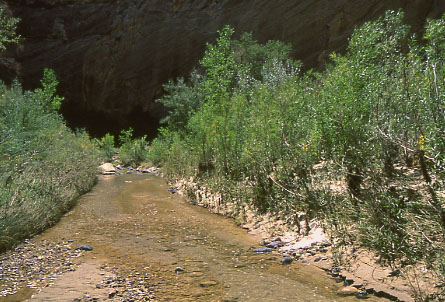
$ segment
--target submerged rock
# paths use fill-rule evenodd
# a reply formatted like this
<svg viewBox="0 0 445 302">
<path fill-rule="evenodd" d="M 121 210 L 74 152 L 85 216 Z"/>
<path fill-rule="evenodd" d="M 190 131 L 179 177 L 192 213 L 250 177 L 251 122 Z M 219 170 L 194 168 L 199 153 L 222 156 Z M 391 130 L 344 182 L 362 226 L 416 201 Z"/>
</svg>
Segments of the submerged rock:
<svg viewBox="0 0 445 302">
<path fill-rule="evenodd" d="M 269 248 L 265 247 L 267 248 L 262 248 L 254 249 L 253 252 L 258 253 L 268 253 L 273 251 L 275 249 Z"/>
<path fill-rule="evenodd" d="M 284 265 L 289 264 L 291 264 L 292 263 L 294 259 L 290 257 L 283 257 L 285 258 L 281 259 L 280 263 Z"/>
<path fill-rule="evenodd" d="M 180 273 L 185 271 L 185 269 L 181 267 L 176 267 L 175 271 L 176 273 Z"/>
<path fill-rule="evenodd" d="M 337 294 L 341 296 L 350 296 L 358 294 L 360 291 L 360 290 L 353 286 L 347 286 L 337 291 Z"/>
<path fill-rule="evenodd" d="M 209 287 L 214 286 L 218 284 L 216 281 L 204 281 L 200 283 L 200 286 L 203 287 Z"/>
<path fill-rule="evenodd" d="M 90 246 L 92 245 L 82 245 L 76 248 L 76 250 L 92 251 L 94 249 Z"/>
</svg>

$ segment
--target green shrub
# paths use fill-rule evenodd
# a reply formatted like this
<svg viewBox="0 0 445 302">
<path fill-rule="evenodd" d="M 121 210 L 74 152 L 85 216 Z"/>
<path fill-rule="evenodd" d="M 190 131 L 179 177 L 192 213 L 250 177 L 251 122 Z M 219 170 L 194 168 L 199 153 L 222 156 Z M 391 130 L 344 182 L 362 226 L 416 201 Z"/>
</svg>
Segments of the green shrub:
<svg viewBox="0 0 445 302">
<path fill-rule="evenodd" d="M 330 223 L 332 232 L 345 247 L 354 242 L 374 250 L 393 265 L 426 261 L 438 274 L 443 268 L 442 253 L 445 230 L 444 206 L 438 191 L 443 192 L 444 163 L 445 69 L 444 63 L 445 19 L 427 21 L 425 34 L 420 44 L 403 22 L 403 12 L 388 11 L 384 16 L 355 29 L 345 55 L 332 54 L 330 62 L 323 71 L 300 73 L 300 64 L 289 59 L 290 47 L 274 40 L 261 45 L 249 34 L 243 34 L 239 40 L 233 40 L 234 30 L 226 26 L 220 32 L 215 44 L 209 44 L 200 65 L 205 74 L 197 80 L 169 82 L 163 102 L 170 110 L 166 127 L 152 143 L 149 155 L 153 162 L 163 167 L 169 177 L 193 177 L 218 192 L 239 202 L 249 202 L 262 212 L 270 211 L 287 215 L 286 220 L 291 221 L 295 211 L 304 211 L 311 217 L 323 217 Z M 429 195 L 422 198 L 403 193 L 405 178 L 400 166 L 416 169 L 423 177 L 424 188 Z M 331 190 L 330 185 L 347 183 L 348 194 Z M 391 190 L 393 181 L 403 188 Z"/>
<path fill-rule="evenodd" d="M 35 92 L 38 101 L 44 110 L 48 112 L 55 111 L 59 110 L 64 99 L 63 97 L 56 95 L 57 87 L 59 83 L 56 78 L 55 72 L 53 70 L 45 68 L 44 70 L 43 77 L 41 81 L 42 89 L 36 89 Z"/>
<path fill-rule="evenodd" d="M 140 137 L 142 138 L 137 138 L 133 139 L 133 129 L 129 128 L 128 130 L 122 130 L 119 136 L 119 141 L 120 145 L 119 152 L 119 158 L 124 165 L 133 165 L 137 166 L 147 159 L 147 147 L 146 136 Z"/>
<path fill-rule="evenodd" d="M 82 132 L 75 134 L 70 131 L 56 112 L 51 110 L 39 101 L 39 92 L 23 92 L 19 84 L 15 83 L 9 88 L 0 82 L 0 219 L 0 251 L 8 248 L 20 240 L 38 233 L 57 222 L 60 217 L 73 206 L 77 197 L 91 188 L 95 184 L 98 161 L 96 156 L 97 152 L 95 145 L 89 140 L 88 135 Z"/>
<path fill-rule="evenodd" d="M 96 139 L 96 143 L 100 151 L 100 153 L 102 160 L 106 162 L 110 162 L 115 154 L 115 150 L 114 146 L 115 142 L 114 140 L 114 136 L 108 133 L 101 138 L 100 139 Z"/>
<path fill-rule="evenodd" d="M 16 30 L 19 19 L 7 16 L 6 13 L 6 7 L 2 0 L 0 3 L 0 51 L 4 51 L 6 48 L 6 44 L 14 43 L 18 43 L 20 36 L 16 34 Z"/>
</svg>

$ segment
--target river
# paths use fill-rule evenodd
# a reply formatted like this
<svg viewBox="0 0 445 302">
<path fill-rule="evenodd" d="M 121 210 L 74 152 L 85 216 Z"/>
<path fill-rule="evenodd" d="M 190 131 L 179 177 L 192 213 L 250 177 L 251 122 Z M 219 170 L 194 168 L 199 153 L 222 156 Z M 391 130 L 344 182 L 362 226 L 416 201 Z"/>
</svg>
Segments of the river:
<svg viewBox="0 0 445 302">
<path fill-rule="evenodd" d="M 164 179 L 151 175 L 124 175 L 120 176 L 102 176 L 91 192 L 81 197 L 77 206 L 61 219 L 59 223 L 31 240 L 31 244 L 62 242 L 73 250 L 80 245 L 90 245 L 94 250 L 82 252 L 72 259 L 76 269 L 57 275 L 45 287 L 32 289 L 23 286 L 15 295 L 0 297 L 0 301 L 100 301 L 104 300 L 123 301 L 323 301 L 358 301 L 357 297 L 342 297 L 336 294 L 342 285 L 316 267 L 294 261 L 291 265 L 283 265 L 270 254 L 256 254 L 251 251 L 251 247 L 259 247 L 261 239 L 236 226 L 232 219 L 209 213 L 206 209 L 192 205 L 177 195 L 169 193 Z M 385 301 L 374 296 L 369 296 L 368 301 Z"/>
</svg>

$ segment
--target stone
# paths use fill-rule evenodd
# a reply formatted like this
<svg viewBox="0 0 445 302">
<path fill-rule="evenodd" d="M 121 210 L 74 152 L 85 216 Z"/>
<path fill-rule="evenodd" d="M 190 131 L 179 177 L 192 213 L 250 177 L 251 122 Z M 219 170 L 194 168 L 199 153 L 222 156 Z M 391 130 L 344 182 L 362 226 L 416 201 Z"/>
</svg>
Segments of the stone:
<svg viewBox="0 0 445 302">
<path fill-rule="evenodd" d="M 90 246 L 92 245 L 82 245 L 78 247 L 77 246 L 76 250 L 91 251 L 94 249 Z"/>
<path fill-rule="evenodd" d="M 268 248 L 276 248 L 282 246 L 283 246 L 283 242 L 279 241 L 275 241 L 270 243 L 269 243 L 265 246 Z"/>
<path fill-rule="evenodd" d="M 176 267 L 175 270 L 176 273 L 184 272 L 186 270 L 184 268 L 180 267 Z"/>
<path fill-rule="evenodd" d="M 108 294 L 108 298 L 111 299 L 114 297 L 115 297 L 115 295 L 119 292 L 115 289 L 111 290 Z"/>
<path fill-rule="evenodd" d="M 356 297 L 360 299 L 364 299 L 369 298 L 368 295 L 367 291 L 363 290 L 359 292 L 356 295 Z"/>
<path fill-rule="evenodd" d="M 280 263 L 284 265 L 290 264 L 292 263 L 294 259 L 290 257 L 283 257 L 285 258 L 281 259 Z"/>
<path fill-rule="evenodd" d="M 360 291 L 360 290 L 352 286 L 347 286 L 337 291 L 337 294 L 341 296 L 350 296 L 358 294 Z"/>
<path fill-rule="evenodd" d="M 116 169 L 113 164 L 109 163 L 105 163 L 99 167 L 100 170 L 103 175 L 108 175 L 115 174 L 116 170 Z"/>
<path fill-rule="evenodd" d="M 174 186 L 172 186 L 168 188 L 168 191 L 173 194 L 177 193 L 178 192 L 178 188 Z"/>
<path fill-rule="evenodd" d="M 263 248 L 254 249 L 253 252 L 258 253 L 268 253 L 273 251 L 275 249 L 269 248 L 266 247 L 266 248 L 261 247 Z"/>
<path fill-rule="evenodd" d="M 200 286 L 203 287 L 209 287 L 214 286 L 218 284 L 216 281 L 202 281 L 201 283 L 200 281 Z"/>
<path fill-rule="evenodd" d="M 320 246 L 323 247 L 328 247 L 332 245 L 329 241 L 326 240 L 322 242 Z"/>
</svg>

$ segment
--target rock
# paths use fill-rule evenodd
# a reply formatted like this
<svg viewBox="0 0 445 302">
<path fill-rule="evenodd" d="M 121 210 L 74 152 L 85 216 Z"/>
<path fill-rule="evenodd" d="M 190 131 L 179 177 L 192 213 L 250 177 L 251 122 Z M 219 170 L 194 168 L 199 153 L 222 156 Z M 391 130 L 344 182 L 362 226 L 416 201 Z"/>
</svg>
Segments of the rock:
<svg viewBox="0 0 445 302">
<path fill-rule="evenodd" d="M 337 294 L 341 296 L 350 296 L 358 294 L 360 291 L 360 290 L 352 286 L 347 286 L 337 291 Z"/>
<path fill-rule="evenodd" d="M 332 273 L 340 273 L 341 272 L 341 268 L 337 267 L 336 267 L 332 269 Z"/>
<path fill-rule="evenodd" d="M 320 246 L 323 247 L 328 247 L 332 245 L 329 241 L 326 240 L 322 242 Z"/>
<path fill-rule="evenodd" d="M 276 241 L 269 243 L 265 246 L 268 248 L 276 248 L 284 245 L 284 243 L 280 241 Z"/>
<path fill-rule="evenodd" d="M 99 168 L 103 175 L 110 175 L 115 174 L 116 170 L 116 169 L 113 164 L 109 163 L 102 164 Z"/>
<path fill-rule="evenodd" d="M 314 259 L 314 262 L 318 262 L 322 260 L 322 257 L 318 257 Z"/>
<path fill-rule="evenodd" d="M 108 294 L 108 298 L 111 299 L 119 292 L 115 289 L 111 290 Z"/>
<path fill-rule="evenodd" d="M 209 287 L 214 286 L 218 284 L 216 281 L 204 281 L 200 283 L 200 286 L 203 287 Z"/>
<path fill-rule="evenodd" d="M 176 267 L 175 270 L 176 273 L 184 272 L 186 270 L 184 268 L 180 267 Z"/>
<path fill-rule="evenodd" d="M 94 249 L 89 245 L 82 245 L 78 247 L 77 246 L 76 250 L 91 251 Z"/>
<path fill-rule="evenodd" d="M 280 263 L 284 265 L 290 264 L 292 263 L 294 259 L 290 257 L 283 257 L 285 258 L 281 259 Z"/>
<path fill-rule="evenodd" d="M 254 249 L 253 252 L 258 253 L 268 253 L 273 251 L 275 249 L 269 248 L 266 247 L 266 248 L 261 247 L 263 248 Z"/>
<path fill-rule="evenodd" d="M 361 291 L 356 294 L 356 297 L 360 299 L 364 299 L 368 298 L 368 293 L 364 290 Z"/>
<path fill-rule="evenodd" d="M 168 188 L 168 191 L 173 194 L 177 193 L 178 191 L 178 187 L 172 186 Z"/>
<path fill-rule="evenodd" d="M 308 260 L 306 259 L 302 259 L 302 263 L 308 263 Z"/>
</svg>

